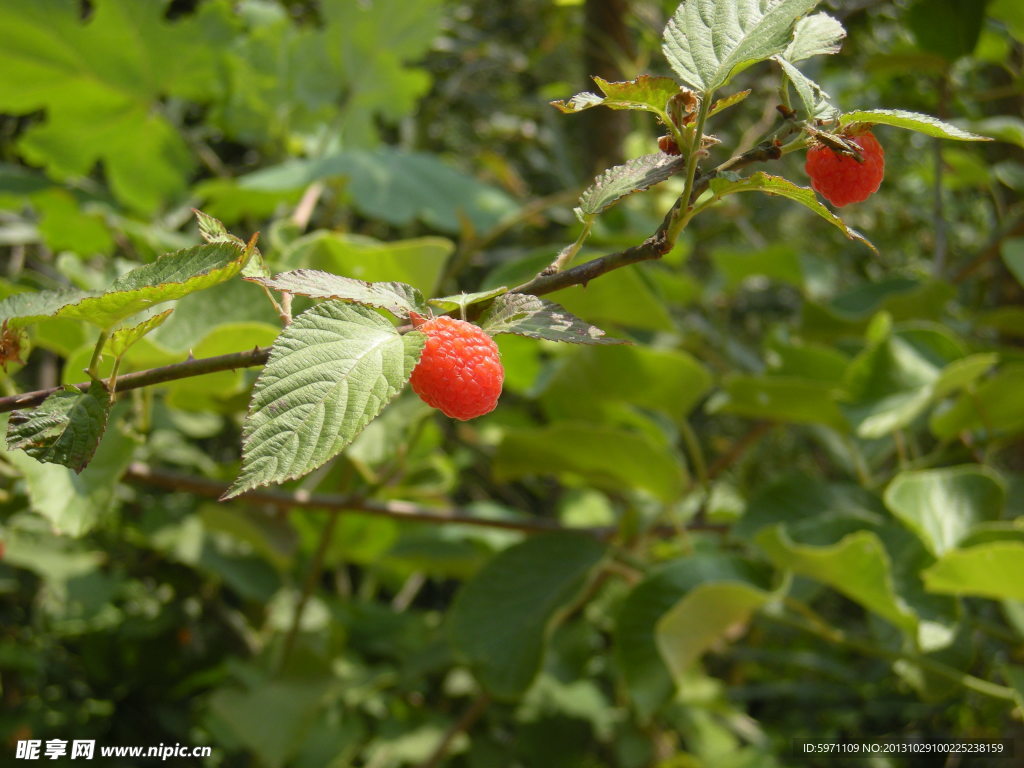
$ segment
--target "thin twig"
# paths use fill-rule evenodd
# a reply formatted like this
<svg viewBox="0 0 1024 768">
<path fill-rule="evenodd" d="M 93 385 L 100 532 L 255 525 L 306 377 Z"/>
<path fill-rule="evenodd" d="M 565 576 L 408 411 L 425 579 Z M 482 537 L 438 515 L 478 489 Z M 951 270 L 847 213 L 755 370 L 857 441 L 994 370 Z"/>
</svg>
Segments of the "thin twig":
<svg viewBox="0 0 1024 768">
<path fill-rule="evenodd" d="M 190 359 L 183 362 L 122 375 L 117 378 L 116 387 L 119 392 L 215 372 L 262 365 L 266 363 L 270 353 L 270 347 L 258 347 L 251 350 L 208 358 Z M 11 411 L 40 404 L 50 395 L 62 389 L 62 387 L 51 387 L 44 389 L 0 398 L 0 413 Z M 90 381 L 73 385 L 82 392 L 86 392 L 90 385 Z"/>
<path fill-rule="evenodd" d="M 475 723 L 485 711 L 491 700 L 488 694 L 481 692 L 456 722 L 452 724 L 442 737 L 432 754 L 419 764 L 418 768 L 435 768 L 444 760 L 454 740 L 460 733 L 467 732 Z"/>
<path fill-rule="evenodd" d="M 756 424 L 733 444 L 726 453 L 719 457 L 707 470 L 707 476 L 709 480 L 715 479 L 732 466 L 755 444 L 765 435 L 769 432 L 774 425 L 772 421 L 761 421 Z"/>
<path fill-rule="evenodd" d="M 230 500 L 271 506 L 285 510 L 297 508 L 314 509 L 337 513 L 349 513 L 434 524 L 455 524 L 520 531 L 526 533 L 539 533 L 559 531 L 575 532 L 610 540 L 618 530 L 614 527 L 568 527 L 542 519 L 527 519 L 519 520 L 482 518 L 465 509 L 427 507 L 400 500 L 376 501 L 353 495 L 331 494 L 312 494 L 307 491 L 288 491 L 257 489 Z M 210 498 L 220 498 L 230 485 L 213 479 L 156 469 L 136 461 L 130 465 L 124 477 L 127 481 Z M 690 528 L 723 533 L 729 530 L 727 525 L 707 524 Z M 676 535 L 677 531 L 672 526 L 664 526 L 654 531 L 660 535 Z"/>
</svg>

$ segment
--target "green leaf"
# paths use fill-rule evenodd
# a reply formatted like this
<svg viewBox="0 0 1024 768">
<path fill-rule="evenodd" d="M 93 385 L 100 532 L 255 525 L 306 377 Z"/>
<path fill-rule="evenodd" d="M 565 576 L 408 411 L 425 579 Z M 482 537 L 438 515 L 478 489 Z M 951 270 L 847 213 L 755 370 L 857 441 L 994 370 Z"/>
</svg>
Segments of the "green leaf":
<svg viewBox="0 0 1024 768">
<path fill-rule="evenodd" d="M 595 179 L 594 183 L 583 192 L 580 199 L 580 211 L 586 215 L 597 215 L 606 210 L 623 198 L 636 192 L 645 190 L 668 179 L 685 168 L 686 160 L 685 156 L 670 156 L 659 152 L 642 156 L 606 170 Z"/>
<path fill-rule="evenodd" d="M 173 313 L 174 307 L 152 316 L 138 324 L 127 328 L 118 329 L 111 334 L 106 343 L 103 354 L 109 354 L 117 358 L 122 357 L 131 346 L 162 324 Z"/>
<path fill-rule="evenodd" d="M 770 599 L 769 592 L 741 583 L 710 583 L 697 586 L 684 597 L 657 622 L 656 641 L 659 652 L 677 681 L 681 684 L 685 674 L 703 653 L 734 632 L 737 625 L 745 624 L 753 613 Z"/>
<path fill-rule="evenodd" d="M 985 15 L 985 3 L 974 0 L 917 0 L 906 11 L 906 23 L 921 50 L 939 55 L 951 62 L 974 51 L 980 35 Z"/>
<path fill-rule="evenodd" d="M 826 584 L 902 629 L 916 630 L 917 618 L 903 599 L 897 594 L 893 577 L 893 563 L 878 536 L 871 531 L 863 530 L 848 534 L 834 544 L 825 546 L 811 546 L 794 543 L 782 524 L 762 529 L 756 538 L 757 544 L 777 567 L 787 569 Z"/>
<path fill-rule="evenodd" d="M 999 599 L 1024 600 L 1024 542 L 994 542 L 948 552 L 922 574 L 926 588 L 932 592 Z"/>
<path fill-rule="evenodd" d="M 295 240 L 279 258 L 277 262 L 290 268 L 311 268 L 370 282 L 396 281 L 410 284 L 424 295 L 432 295 L 435 291 L 447 262 L 454 250 L 454 243 L 444 238 L 428 237 L 394 241 L 385 243 L 369 238 L 324 231 L 319 231 Z"/>
<path fill-rule="evenodd" d="M 841 432 L 849 431 L 849 426 L 837 402 L 839 389 L 832 383 L 785 375 L 747 376 L 733 374 L 726 377 L 721 391 L 716 393 L 709 401 L 707 407 L 708 413 L 730 413 L 751 418 L 768 419 L 792 423 L 823 424 Z"/>
<path fill-rule="evenodd" d="M 1019 395 L 1024 389 L 1024 365 L 1009 365 L 996 372 L 993 376 L 979 383 L 968 392 L 961 395 L 951 407 L 932 416 L 929 426 L 935 436 L 945 440 L 965 431 L 983 430 L 989 434 L 1011 434 L 1024 430 L 1024 399 Z"/>
<path fill-rule="evenodd" d="M 655 113 L 666 126 L 670 123 L 667 107 L 668 101 L 679 94 L 682 90 L 676 81 L 669 77 L 641 75 L 634 80 L 622 82 L 610 82 L 597 76 L 593 78 L 601 90 L 603 96 L 588 92 L 584 92 L 572 97 L 569 101 L 552 101 L 551 104 L 564 113 L 575 113 L 598 106 L 603 106 L 616 110 L 643 110 Z"/>
<path fill-rule="evenodd" d="M 1024 286 L 1024 238 L 1010 238 L 1003 241 L 1000 247 L 1001 256 L 1004 263 L 1008 269 L 1022 286 Z"/>
<path fill-rule="evenodd" d="M 666 445 L 645 435 L 612 427 L 572 422 L 557 422 L 551 426 L 508 430 L 498 448 L 494 458 L 493 471 L 498 480 L 508 480 L 530 475 L 548 475 L 566 473 L 580 476 L 600 487 L 618 491 L 625 489 L 642 489 L 666 503 L 676 500 L 684 489 L 686 474 L 675 453 L 668 450 Z"/>
<path fill-rule="evenodd" d="M 470 306 L 504 294 L 508 292 L 507 287 L 501 286 L 493 289 L 471 293 L 461 293 L 448 296 L 428 299 L 428 304 L 439 309 L 444 312 L 451 312 L 457 310 L 464 312 Z"/>
<path fill-rule="evenodd" d="M 550 379 L 542 398 L 545 409 L 553 418 L 592 418 L 601 414 L 608 404 L 622 403 L 662 412 L 679 421 L 687 417 L 712 386 L 712 375 L 702 364 L 684 351 L 656 349 L 643 346 L 601 346 L 583 348 L 561 360 Z"/>
<path fill-rule="evenodd" d="M 270 278 L 254 277 L 246 279 L 271 289 L 319 299 L 334 299 L 384 309 L 399 317 L 407 318 L 410 312 L 426 313 L 427 309 L 422 294 L 415 288 L 407 284 L 398 282 L 370 282 L 344 277 L 323 271 L 301 269 L 279 274 Z"/>
<path fill-rule="evenodd" d="M 751 65 L 783 52 L 790 43 L 794 22 L 817 4 L 817 0 L 689 0 L 679 6 L 664 31 L 663 51 L 673 70 L 691 87 L 706 93 L 725 85 L 733 76 Z"/>
<path fill-rule="evenodd" d="M 89 465 L 80 473 L 59 465 L 41 463 L 21 451 L 10 451 L 4 455 L 24 478 L 31 511 L 46 518 L 57 533 L 77 538 L 89 532 L 104 518 L 114 513 L 118 505 L 118 482 L 131 460 L 135 442 L 119 429 L 111 428 L 106 431 Z"/>
<path fill-rule="evenodd" d="M 672 686 L 664 658 L 659 652 L 656 637 L 656 626 L 661 618 L 688 593 L 704 584 L 738 584 L 767 589 L 770 575 L 769 569 L 734 555 L 696 552 L 688 556 L 659 566 L 627 595 L 616 619 L 614 634 L 614 650 L 616 662 L 623 675 L 632 700 L 642 717 L 647 718 L 670 697 Z"/>
<path fill-rule="evenodd" d="M 505 193 L 454 168 L 435 155 L 418 152 L 407 152 L 391 148 L 380 148 L 372 150 L 351 150 L 317 160 L 292 160 L 240 177 L 238 183 L 242 189 L 274 192 L 305 188 L 316 180 L 344 178 L 354 206 L 363 215 L 399 226 L 407 225 L 418 219 L 444 232 L 460 233 L 466 219 L 478 230 L 487 231 L 517 210 L 517 203 Z"/>
<path fill-rule="evenodd" d="M 809 78 L 787 60 L 781 57 L 773 57 L 780 65 L 794 87 L 804 107 L 805 112 L 809 118 L 830 122 L 840 113 L 832 104 L 829 96 L 819 84 Z"/>
<path fill-rule="evenodd" d="M 223 498 L 230 498 L 255 487 L 301 477 L 338 454 L 402 390 L 420 356 L 425 337 L 418 333 L 400 335 L 391 323 L 371 309 L 328 300 L 299 315 L 278 337 L 267 363 L 257 379 L 242 434 L 243 456 L 240 474 Z"/>
<path fill-rule="evenodd" d="M 772 195 L 779 195 L 800 203 L 840 230 L 849 238 L 862 242 L 873 250 L 877 251 L 873 244 L 853 229 L 848 227 L 842 220 L 820 202 L 811 188 L 799 186 L 781 177 L 773 176 L 763 172 L 757 172 L 746 177 L 740 177 L 724 174 L 710 181 L 709 189 L 714 198 L 719 199 L 733 193 L 756 191 Z"/>
<path fill-rule="evenodd" d="M 480 318 L 480 326 L 491 335 L 507 333 L 541 339 L 582 344 L 628 344 L 623 340 L 605 337 L 605 332 L 573 315 L 558 305 L 529 294 L 506 294 L 497 297 Z"/>
<path fill-rule="evenodd" d="M 547 298 L 589 322 L 657 331 L 675 331 L 675 325 L 664 301 L 652 287 L 649 272 L 641 265 L 631 265 L 616 271 L 614 280 L 595 280 L 585 286 L 573 286 L 548 294 Z"/>
<path fill-rule="evenodd" d="M 916 533 L 931 553 L 938 558 L 958 546 L 978 523 L 999 520 L 1005 503 L 1006 492 L 998 476 L 983 466 L 963 466 L 959 467 L 899 473 L 886 489 L 884 497 L 886 505 L 906 526 Z"/>
<path fill-rule="evenodd" d="M 497 555 L 458 593 L 448 618 L 449 633 L 457 653 L 464 658 L 485 688 L 498 699 L 517 699 L 528 689 L 541 668 L 547 638 L 562 613 L 579 598 L 605 554 L 605 547 L 593 538 L 563 533 L 537 535 Z"/>
<path fill-rule="evenodd" d="M 14 328 L 50 317 L 58 317 L 85 320 L 105 329 L 130 316 L 159 303 L 180 298 L 194 292 L 217 284 L 237 275 L 252 255 L 250 247 L 242 250 L 232 243 L 215 243 L 190 248 L 163 255 L 156 261 L 133 269 L 115 280 L 105 292 L 90 292 L 75 290 L 50 291 L 16 294 L 0 302 L 0 320 L 6 320 Z"/>
<path fill-rule="evenodd" d="M 192 209 L 197 221 L 201 236 L 207 243 L 224 242 L 233 242 L 237 244 L 244 245 L 240 239 L 229 233 L 223 223 L 217 219 L 197 209 Z"/>
<path fill-rule="evenodd" d="M 0 5 L 0 111 L 12 114 L 46 111 L 19 137 L 18 150 L 33 165 L 44 166 L 51 178 L 85 177 L 99 161 L 118 201 L 132 208 L 148 212 L 183 192 L 194 161 L 186 143 L 159 107 L 166 95 L 204 100 L 216 92 L 218 47 L 229 34 L 220 4 L 210 4 L 201 12 L 167 23 L 162 3 L 139 3 L 134 0 L 105 0 L 84 23 L 79 5 L 71 0 L 11 0 Z"/>
<path fill-rule="evenodd" d="M 110 394 L 102 382 L 94 381 L 85 393 L 73 388 L 64 389 L 49 396 L 37 407 L 29 411 L 14 411 L 9 418 L 7 433 L 7 445 L 10 450 L 23 450 L 38 461 L 62 465 L 80 473 L 90 461 L 105 430 L 112 402 Z"/>
<path fill-rule="evenodd" d="M 966 141 L 989 141 L 993 139 L 969 132 L 928 115 L 901 110 L 877 109 L 873 110 L 858 110 L 840 115 L 839 121 L 841 126 L 860 124 L 870 125 L 881 124 L 919 132 L 932 137 Z"/>
<path fill-rule="evenodd" d="M 800 19 L 795 23 L 792 39 L 781 56 L 788 62 L 797 62 L 818 55 L 830 55 L 838 52 L 846 35 L 846 31 L 839 21 L 825 13 L 817 13 Z"/>
<path fill-rule="evenodd" d="M 714 116 L 727 109 L 745 100 L 751 93 L 751 89 L 746 89 L 729 95 L 715 101 L 712 105 L 708 115 L 709 118 Z"/>
</svg>

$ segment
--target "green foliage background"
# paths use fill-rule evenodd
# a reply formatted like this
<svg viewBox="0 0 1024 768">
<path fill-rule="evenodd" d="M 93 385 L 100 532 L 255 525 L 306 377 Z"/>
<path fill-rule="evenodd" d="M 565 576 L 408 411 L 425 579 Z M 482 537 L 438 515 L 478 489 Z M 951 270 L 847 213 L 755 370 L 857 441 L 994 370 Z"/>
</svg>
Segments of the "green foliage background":
<svg viewBox="0 0 1024 768">
<path fill-rule="evenodd" d="M 99 744 L 212 744 L 211 766 L 427 766 L 445 734 L 467 712 L 475 719 L 446 746 L 443 765 L 665 768 L 815 765 L 791 752 L 791 739 L 1015 739 L 1024 751 L 1024 395 L 1022 50 L 1024 10 L 1015 0 L 823 3 L 849 30 L 842 52 L 808 67 L 843 110 L 883 107 L 924 111 L 998 140 L 985 145 L 947 143 L 879 126 L 888 172 L 879 194 L 840 213 L 879 248 L 877 254 L 791 202 L 763 195 L 732 195 L 694 221 L 671 254 L 546 296 L 633 345 L 581 347 L 500 336 L 507 386 L 497 411 L 467 424 L 449 422 L 406 391 L 338 458 L 285 490 L 357 497 L 362 513 L 256 501 L 214 502 L 238 473 L 240 429 L 256 370 L 226 371 L 129 393 L 117 403 L 93 460 L 80 475 L 12 449 L 0 454 L 0 743 L 6 752 L 21 738 L 96 739 Z M 173 0 L 8 0 L 0 5 L 0 297 L 41 289 L 103 290 L 129 270 L 199 241 L 190 208 L 202 208 L 246 240 L 256 230 L 270 271 L 315 268 L 366 280 L 403 281 L 434 297 L 525 282 L 580 233 L 572 209 L 604 153 L 582 120 L 547 105 L 589 87 L 584 57 L 597 30 L 583 3 L 546 0 Z M 176 300 L 173 313 L 123 356 L 121 373 L 272 344 L 281 322 L 258 285 L 233 279 Z M 90 325 L 62 316 L 35 325 L 1 380 L 6 394 L 82 380 L 97 338 Z M 754 93 L 709 124 L 714 163 L 751 146 L 776 118 L 778 71 L 764 64 L 745 71 L 727 89 Z M 682 188 L 676 178 L 601 214 L 578 260 L 637 244 L 654 231 Z M 671 73 L 658 53 L 662 27 L 676 4 L 631 0 L 620 21 L 635 47 L 618 55 L 621 77 Z M 509 523 L 507 528 L 404 521 L 370 511 L 391 502 Z M 626 117 L 623 159 L 656 151 L 657 126 L 644 114 Z M 793 154 L 762 169 L 806 185 L 800 158 Z M 539 522 L 585 532 L 526 533 Z"/>
</svg>

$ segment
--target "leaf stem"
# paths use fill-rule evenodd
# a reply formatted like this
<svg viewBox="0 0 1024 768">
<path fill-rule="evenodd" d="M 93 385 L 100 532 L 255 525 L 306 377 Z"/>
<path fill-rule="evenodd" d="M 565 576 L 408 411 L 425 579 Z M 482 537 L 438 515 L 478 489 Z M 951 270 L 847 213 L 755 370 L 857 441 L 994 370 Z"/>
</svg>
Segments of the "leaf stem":
<svg viewBox="0 0 1024 768">
<path fill-rule="evenodd" d="M 102 329 L 95 345 L 87 370 L 86 371 L 91 379 L 98 379 L 99 375 L 98 368 L 103 350 L 110 335 L 109 329 Z"/>
<path fill-rule="evenodd" d="M 710 90 L 702 93 L 694 128 L 693 139 L 688 153 L 684 191 L 680 199 L 681 203 L 677 210 L 677 216 L 668 229 L 668 238 L 673 244 L 689 219 L 687 215 L 692 199 L 696 177 L 696 173 L 703 137 L 703 131 L 710 111 L 713 92 Z"/>
<path fill-rule="evenodd" d="M 580 233 L 574 242 L 562 249 L 556 258 L 543 272 L 543 274 L 549 274 L 562 271 L 575 258 L 591 231 L 595 216 L 591 214 L 584 216 L 582 223 L 582 228 Z"/>
</svg>

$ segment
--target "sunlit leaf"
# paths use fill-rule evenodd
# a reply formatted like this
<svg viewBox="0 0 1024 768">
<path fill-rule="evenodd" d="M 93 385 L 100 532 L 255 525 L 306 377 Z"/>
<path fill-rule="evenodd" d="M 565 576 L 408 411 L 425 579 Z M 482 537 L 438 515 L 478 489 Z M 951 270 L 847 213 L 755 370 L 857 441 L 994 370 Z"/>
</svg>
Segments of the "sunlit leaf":
<svg viewBox="0 0 1024 768">
<path fill-rule="evenodd" d="M 582 344 L 622 344 L 629 343 L 623 340 L 606 337 L 604 331 L 576 317 L 558 305 L 535 296 L 526 294 L 505 294 L 496 298 L 480 318 L 480 324 L 484 330 L 493 335 L 508 333 L 541 339 Z"/>
<path fill-rule="evenodd" d="M 842 114 L 839 118 L 840 125 L 845 126 L 856 124 L 874 125 L 878 124 L 907 129 L 938 138 L 967 141 L 991 141 L 992 139 L 966 131 L 929 115 L 901 110 L 887 109 L 876 109 L 872 110 L 859 110 Z"/>
<path fill-rule="evenodd" d="M 685 156 L 671 156 L 661 153 L 654 153 L 641 156 L 621 165 L 608 169 L 596 178 L 593 184 L 584 191 L 580 199 L 580 210 L 587 215 L 596 215 L 607 209 L 624 197 L 639 191 L 643 191 L 664 181 L 685 168 L 686 160 Z"/>
<path fill-rule="evenodd" d="M 397 282 L 370 282 L 344 277 L 323 271 L 300 269 L 265 278 L 247 278 L 252 282 L 256 282 L 274 290 L 320 299 L 333 299 L 385 309 L 397 316 L 408 317 L 410 312 L 427 312 L 421 292 L 408 284 Z"/>
</svg>

